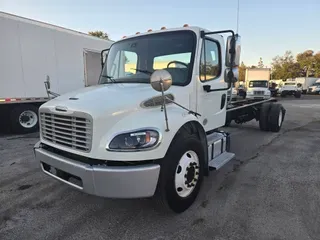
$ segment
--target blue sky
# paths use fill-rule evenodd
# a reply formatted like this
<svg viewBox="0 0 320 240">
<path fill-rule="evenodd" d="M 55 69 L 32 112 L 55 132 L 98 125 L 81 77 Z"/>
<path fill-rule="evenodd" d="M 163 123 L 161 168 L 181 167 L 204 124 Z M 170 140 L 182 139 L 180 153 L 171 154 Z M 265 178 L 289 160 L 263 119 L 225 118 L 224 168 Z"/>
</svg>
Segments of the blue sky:
<svg viewBox="0 0 320 240">
<path fill-rule="evenodd" d="M 171 27 L 181 26 L 186 23 L 203 27 L 213 30 L 226 29 L 236 29 L 237 9 L 237 0 L 203 0 L 199 1 L 191 0 L 164 0 L 160 1 L 142 0 L 131 1 L 127 0 L 56 0 L 52 1 L 46 0 L 0 0 L 0 11 L 7 12 L 73 29 L 84 32 L 95 30 L 101 30 L 107 32 L 113 40 L 119 39 L 124 35 L 130 35 L 138 31 L 143 32 L 150 28 L 159 30 L 162 26 Z M 261 56 L 265 64 L 269 66 L 273 56 L 281 55 L 287 50 L 292 50 L 294 54 L 309 49 L 320 52 L 320 37 L 319 24 L 320 0 L 306 0 L 302 1 L 292 0 L 240 0 L 240 9 L 239 32 L 242 38 L 242 53 L 241 60 L 249 65 L 256 64 Z"/>
</svg>

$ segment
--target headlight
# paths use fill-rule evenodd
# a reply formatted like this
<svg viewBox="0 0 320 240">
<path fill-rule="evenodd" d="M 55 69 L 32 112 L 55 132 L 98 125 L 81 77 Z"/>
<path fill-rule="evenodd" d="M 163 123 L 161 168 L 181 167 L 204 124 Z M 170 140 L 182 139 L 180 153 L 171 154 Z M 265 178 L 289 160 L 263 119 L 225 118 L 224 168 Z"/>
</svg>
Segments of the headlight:
<svg viewBox="0 0 320 240">
<path fill-rule="evenodd" d="M 270 95 L 272 93 L 269 91 L 265 91 L 265 95 Z"/>
<path fill-rule="evenodd" d="M 247 91 L 247 94 L 252 95 L 253 93 L 253 91 Z"/>
<path fill-rule="evenodd" d="M 160 134 L 157 130 L 147 129 L 143 130 L 138 130 L 119 134 L 113 138 L 107 147 L 108 150 L 113 151 L 132 151 L 149 149 L 157 146 L 160 142 L 161 135 Z"/>
</svg>

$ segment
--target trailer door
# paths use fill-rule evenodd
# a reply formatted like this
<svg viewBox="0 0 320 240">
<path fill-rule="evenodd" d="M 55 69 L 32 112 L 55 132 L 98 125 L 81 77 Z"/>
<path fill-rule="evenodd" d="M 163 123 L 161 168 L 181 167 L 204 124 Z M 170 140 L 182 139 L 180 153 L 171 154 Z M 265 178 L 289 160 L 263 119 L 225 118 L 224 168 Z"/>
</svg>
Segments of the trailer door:
<svg viewBox="0 0 320 240">
<path fill-rule="evenodd" d="M 85 50 L 84 53 L 84 65 L 85 83 L 85 87 L 90 86 L 98 84 L 99 79 L 101 72 L 101 57 L 99 52 L 89 51 L 91 50 Z"/>
</svg>

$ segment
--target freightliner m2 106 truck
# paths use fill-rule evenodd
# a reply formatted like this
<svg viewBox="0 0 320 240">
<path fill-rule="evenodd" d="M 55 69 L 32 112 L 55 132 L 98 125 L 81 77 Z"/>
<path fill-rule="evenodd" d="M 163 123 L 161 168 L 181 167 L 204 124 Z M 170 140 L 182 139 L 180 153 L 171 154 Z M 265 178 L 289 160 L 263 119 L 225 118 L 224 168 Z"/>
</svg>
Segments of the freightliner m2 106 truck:
<svg viewBox="0 0 320 240">
<path fill-rule="evenodd" d="M 134 35 L 117 41 L 106 51 L 107 55 L 98 85 L 85 88 L 59 96 L 43 104 L 39 109 L 40 125 L 40 140 L 34 147 L 35 156 L 44 173 L 74 188 L 89 194 L 110 198 L 141 198 L 156 197 L 166 209 L 180 214 L 192 205 L 198 195 L 204 176 L 208 176 L 210 170 L 218 170 L 236 155 L 230 152 L 230 135 L 219 128 L 233 120 L 239 123 L 255 119 L 259 121 L 261 130 L 276 132 L 280 130 L 286 112 L 281 104 L 275 103 L 276 99 L 260 100 L 244 100 L 237 102 L 227 101 L 227 92 L 238 77 L 238 67 L 240 59 L 240 37 L 231 30 L 211 32 L 202 28 L 185 26 L 180 28 L 156 30 Z M 223 34 L 229 34 L 225 42 Z"/>
</svg>

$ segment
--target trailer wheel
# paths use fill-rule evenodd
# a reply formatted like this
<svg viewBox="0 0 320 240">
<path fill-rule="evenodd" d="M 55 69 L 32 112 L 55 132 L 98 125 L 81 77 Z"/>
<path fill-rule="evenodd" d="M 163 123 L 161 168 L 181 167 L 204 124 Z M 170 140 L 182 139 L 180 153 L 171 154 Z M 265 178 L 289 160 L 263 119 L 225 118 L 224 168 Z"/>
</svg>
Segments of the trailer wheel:
<svg viewBox="0 0 320 240">
<path fill-rule="evenodd" d="M 176 213 L 180 213 L 188 209 L 194 202 L 200 190 L 204 174 L 204 161 L 205 157 L 204 153 L 203 146 L 197 135 L 191 134 L 183 131 L 174 139 L 164 159 L 162 159 L 161 166 L 160 175 L 157 188 L 156 195 L 158 202 L 161 207 Z"/>
<path fill-rule="evenodd" d="M 270 131 L 275 132 L 279 132 L 280 130 L 281 129 L 285 114 L 285 111 L 282 105 L 280 104 L 272 104 L 269 114 L 269 127 Z"/>
<path fill-rule="evenodd" d="M 273 104 L 269 102 L 266 102 L 261 105 L 260 111 L 259 122 L 259 126 L 261 131 L 269 131 L 269 125 L 268 121 L 269 119 L 269 115 L 270 109 Z"/>
<path fill-rule="evenodd" d="M 296 97 L 294 98 L 301 98 L 301 93 L 302 92 L 299 91 L 295 92 L 294 96 Z"/>
<path fill-rule="evenodd" d="M 36 106 L 29 104 L 21 104 L 14 108 L 11 112 L 10 116 L 11 124 L 11 128 L 12 132 L 21 134 L 22 133 L 28 133 L 35 132 L 38 128 L 38 122 L 39 124 L 38 115 L 38 109 Z"/>
</svg>

